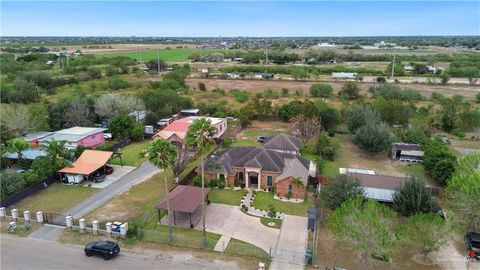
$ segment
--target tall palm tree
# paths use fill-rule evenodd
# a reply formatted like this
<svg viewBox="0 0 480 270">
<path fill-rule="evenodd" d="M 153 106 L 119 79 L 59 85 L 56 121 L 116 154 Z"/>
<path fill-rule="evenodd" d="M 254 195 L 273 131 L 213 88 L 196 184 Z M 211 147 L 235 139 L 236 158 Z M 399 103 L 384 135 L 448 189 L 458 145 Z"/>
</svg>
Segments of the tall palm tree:
<svg viewBox="0 0 480 270">
<path fill-rule="evenodd" d="M 195 148 L 197 152 L 201 155 L 201 178 L 202 208 L 202 218 L 203 240 L 203 247 L 205 248 L 207 244 L 206 236 L 205 217 L 205 201 L 203 200 L 204 196 L 204 164 L 205 152 L 214 144 L 213 137 L 216 132 L 216 128 L 212 126 L 211 121 L 207 119 L 202 117 L 202 118 L 194 120 L 188 129 L 185 139 L 187 145 Z"/>
<path fill-rule="evenodd" d="M 51 165 L 56 167 L 58 163 L 59 165 L 57 166 L 63 166 L 66 162 L 72 158 L 72 151 L 66 148 L 65 145 L 65 141 L 59 141 L 53 140 L 48 143 L 49 144 L 43 145 L 41 145 L 41 149 L 45 151 L 49 160 Z"/>
<path fill-rule="evenodd" d="M 171 143 L 162 138 L 159 138 L 151 143 L 148 149 L 148 155 L 149 161 L 159 168 L 164 170 L 164 174 L 165 192 L 167 200 L 167 215 L 169 215 L 169 206 L 167 176 L 166 169 L 168 169 L 174 161 L 176 156 L 176 147 Z M 170 242 L 172 239 L 172 229 L 170 216 L 168 216 L 169 233 L 168 237 Z"/>
</svg>

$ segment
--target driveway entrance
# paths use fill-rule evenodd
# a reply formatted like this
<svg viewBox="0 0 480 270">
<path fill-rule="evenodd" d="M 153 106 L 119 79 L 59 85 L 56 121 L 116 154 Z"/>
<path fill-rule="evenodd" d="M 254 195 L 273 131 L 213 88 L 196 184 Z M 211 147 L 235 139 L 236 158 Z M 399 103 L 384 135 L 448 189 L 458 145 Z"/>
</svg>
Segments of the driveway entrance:
<svg viewBox="0 0 480 270">
<path fill-rule="evenodd" d="M 206 212 L 206 230 L 212 232 L 224 235 L 229 237 L 234 238 L 250 243 L 263 249 L 268 253 L 270 248 L 275 246 L 281 230 L 267 227 L 260 222 L 260 218 L 254 217 L 247 215 L 240 210 L 238 206 L 234 206 L 219 204 L 211 204 L 205 208 Z M 195 228 L 200 230 L 203 228 L 200 221 Z"/>
</svg>

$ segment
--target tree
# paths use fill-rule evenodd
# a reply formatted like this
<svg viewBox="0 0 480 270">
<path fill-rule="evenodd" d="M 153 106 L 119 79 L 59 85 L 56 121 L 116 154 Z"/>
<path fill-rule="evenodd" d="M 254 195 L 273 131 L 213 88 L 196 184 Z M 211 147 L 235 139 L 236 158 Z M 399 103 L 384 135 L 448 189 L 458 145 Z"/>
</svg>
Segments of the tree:
<svg viewBox="0 0 480 270">
<path fill-rule="evenodd" d="M 41 122 L 35 119 L 39 116 L 32 115 L 32 111 L 29 109 L 30 105 L 18 104 L 2 104 L 1 109 L 1 121 L 2 127 L 4 127 L 6 132 L 10 133 L 14 136 L 24 136 L 31 132 L 40 129 Z"/>
<path fill-rule="evenodd" d="M 17 139 L 12 139 L 8 141 L 7 142 L 7 152 L 12 153 L 17 153 L 18 159 L 18 160 L 22 160 L 23 158 L 23 151 L 24 151 L 30 148 L 30 145 L 22 138 L 15 138 Z"/>
<path fill-rule="evenodd" d="M 324 83 L 315 83 L 317 84 L 312 84 L 310 88 L 310 95 L 314 97 L 322 97 L 327 98 L 331 96 L 333 92 L 333 88 L 331 85 Z"/>
<path fill-rule="evenodd" d="M 339 93 L 340 97 L 345 98 L 343 99 L 348 99 L 353 100 L 351 99 L 356 99 L 360 98 L 359 88 L 356 82 L 350 81 L 348 81 L 344 83 L 340 92 Z"/>
<path fill-rule="evenodd" d="M 92 125 L 91 119 L 92 115 L 89 107 L 86 100 L 80 97 L 75 97 L 70 106 L 66 111 L 64 116 L 65 122 L 66 127 L 81 126 L 87 127 Z"/>
<path fill-rule="evenodd" d="M 433 251 L 438 251 L 442 245 L 446 242 L 446 238 L 448 234 L 448 230 L 442 219 L 437 215 L 432 213 L 428 214 L 420 213 L 421 214 L 416 214 L 410 217 L 406 226 L 407 230 L 406 235 L 408 240 L 408 246 L 419 252 L 424 255 L 424 260 L 426 260 L 429 253 Z"/>
<path fill-rule="evenodd" d="M 0 196 L 1 200 L 3 200 L 15 194 L 20 191 L 26 186 L 26 182 L 24 177 L 20 174 L 14 172 L 10 173 L 9 172 L 1 171 L 0 174 L 0 179 L 2 180 Z"/>
<path fill-rule="evenodd" d="M 300 137 L 304 144 L 312 138 L 318 135 L 322 129 L 320 122 L 318 118 L 308 118 L 301 114 L 294 117 L 290 120 L 291 124 L 292 134 L 295 136 Z"/>
<path fill-rule="evenodd" d="M 477 93 L 475 97 L 476 103 L 480 103 L 480 92 L 478 93 Z"/>
<path fill-rule="evenodd" d="M 174 162 L 175 158 L 177 154 L 176 151 L 176 147 L 171 143 L 162 138 L 158 138 L 151 143 L 148 149 L 148 155 L 149 161 L 156 166 L 163 170 L 165 190 L 167 201 L 167 208 L 168 216 L 170 212 L 168 193 L 167 173 L 166 171 Z M 170 216 L 168 217 L 169 225 L 169 238 L 170 242 L 173 238 L 172 233 L 171 219 Z"/>
<path fill-rule="evenodd" d="M 480 209 L 477 204 L 480 200 L 480 153 L 474 153 L 468 154 L 461 158 L 459 162 L 456 170 L 452 178 L 447 184 L 446 193 L 448 199 L 448 203 L 452 210 L 460 217 L 460 221 L 465 225 L 476 230 L 480 230 Z"/>
<path fill-rule="evenodd" d="M 326 103 L 322 101 L 317 101 L 315 104 L 317 108 L 318 112 L 318 114 L 317 114 L 320 119 L 321 126 L 322 126 L 324 130 L 329 130 L 334 129 L 337 125 L 341 123 L 341 115 L 339 111 L 339 110 L 334 107 L 330 106 Z"/>
<path fill-rule="evenodd" d="M 321 199 L 325 202 L 325 206 L 331 209 L 336 209 L 340 207 L 343 203 L 357 196 L 363 197 L 365 192 L 359 181 L 355 178 L 348 175 L 343 174 L 334 178 L 326 185 L 321 189 Z"/>
<path fill-rule="evenodd" d="M 375 123 L 380 122 L 380 118 L 376 112 L 371 107 L 363 105 L 354 105 L 346 111 L 346 120 L 349 131 L 353 134 L 355 134 L 358 128 L 364 125 L 369 122 L 373 122 Z"/>
<path fill-rule="evenodd" d="M 431 197 L 424 183 L 417 178 L 411 176 L 400 188 L 393 196 L 393 206 L 395 211 L 404 216 L 410 216 L 419 213 L 435 213 L 440 210 L 438 203 Z"/>
<path fill-rule="evenodd" d="M 328 136 L 326 132 L 321 132 L 318 136 L 316 144 L 315 153 L 325 159 L 332 161 L 334 160 L 338 150 L 340 146 L 336 143 L 332 142 L 332 139 Z"/>
<path fill-rule="evenodd" d="M 466 67 L 464 70 L 465 76 L 468 78 L 469 82 L 470 85 L 474 85 L 477 81 L 477 79 L 480 75 L 480 69 L 476 67 Z"/>
<path fill-rule="evenodd" d="M 443 185 L 446 185 L 452 176 L 453 170 L 456 164 L 456 158 L 443 143 L 436 141 L 427 141 L 422 145 L 422 149 L 424 152 L 423 164 L 425 169 L 431 173 L 432 178 L 438 181 Z"/>
<path fill-rule="evenodd" d="M 357 129 L 356 133 L 354 137 L 354 143 L 364 150 L 371 152 L 381 152 L 387 150 L 390 146 L 391 140 L 387 125 L 382 122 L 370 122 Z"/>
<path fill-rule="evenodd" d="M 176 182 L 178 183 L 180 173 L 185 169 L 188 164 L 189 160 L 189 150 L 186 146 L 178 145 L 177 148 L 177 152 L 176 157 L 173 163 L 172 162 L 172 167 L 175 177 Z"/>
<path fill-rule="evenodd" d="M 48 142 L 48 144 L 45 144 L 41 145 L 42 150 L 46 151 L 46 156 L 49 161 L 51 167 L 58 168 L 57 170 L 67 165 L 68 161 L 72 158 L 73 154 L 71 150 L 67 149 L 65 146 L 65 141 L 59 141 L 53 140 Z"/>
<path fill-rule="evenodd" d="M 368 255 L 371 255 L 378 260 L 388 261 L 395 245 L 398 240 L 395 231 L 394 222 L 395 224 L 395 213 L 386 206 L 372 200 L 365 201 L 361 196 L 356 196 L 343 203 L 341 206 L 331 213 L 327 221 L 327 226 L 335 236 L 340 238 L 346 242 L 352 248 L 362 253 L 362 258 L 366 264 Z"/>
<path fill-rule="evenodd" d="M 137 122 L 129 116 L 125 114 L 120 114 L 113 117 L 108 123 L 109 129 L 115 139 L 120 140 L 131 138 L 131 139 L 136 141 L 140 140 L 143 136 L 143 126 Z"/>
<path fill-rule="evenodd" d="M 204 166 L 205 152 L 214 144 L 213 137 L 216 132 L 216 128 L 211 125 L 211 121 L 207 119 L 202 117 L 202 118 L 194 120 L 189 127 L 186 135 L 185 140 L 188 146 L 194 147 L 201 156 L 201 164 L 202 192 L 202 218 L 203 240 L 203 246 L 206 247 L 207 241 L 206 237 L 205 216 L 205 202 L 203 201 L 204 195 L 204 188 L 205 184 L 204 175 Z"/>
<path fill-rule="evenodd" d="M 378 113 L 382 120 L 391 125 L 398 125 L 407 126 L 409 122 L 410 117 L 413 115 L 413 111 L 410 105 L 398 100 L 393 99 L 387 100 L 382 97 L 377 97 L 373 102 L 373 107 Z"/>
<path fill-rule="evenodd" d="M 450 79 L 450 76 L 448 74 L 444 73 L 445 74 L 440 75 L 441 83 L 444 85 L 446 85 Z"/>
<path fill-rule="evenodd" d="M 131 96 L 123 96 L 111 94 L 107 94 L 99 98 L 95 103 L 95 112 L 98 116 L 103 117 L 108 119 L 118 114 L 127 114 L 133 111 L 143 110 L 144 108 L 143 102 L 139 99 L 135 97 Z"/>
</svg>

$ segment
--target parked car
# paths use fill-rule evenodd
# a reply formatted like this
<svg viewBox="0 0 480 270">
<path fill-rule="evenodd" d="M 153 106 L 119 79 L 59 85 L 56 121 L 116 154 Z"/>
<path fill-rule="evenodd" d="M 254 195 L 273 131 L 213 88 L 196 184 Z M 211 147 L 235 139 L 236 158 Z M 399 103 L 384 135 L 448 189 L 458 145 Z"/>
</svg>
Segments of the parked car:
<svg viewBox="0 0 480 270">
<path fill-rule="evenodd" d="M 92 182 L 96 183 L 101 182 L 103 181 L 106 176 L 105 173 L 103 173 L 102 169 L 95 171 L 92 175 Z"/>
<path fill-rule="evenodd" d="M 106 260 L 108 260 L 115 256 L 119 254 L 120 250 L 120 248 L 118 244 L 112 241 L 101 240 L 101 241 L 92 242 L 86 245 L 84 250 L 87 257 L 89 257 L 93 255 L 101 256 Z"/>
<path fill-rule="evenodd" d="M 266 136 L 258 136 L 257 139 L 258 142 L 263 143 L 269 138 Z"/>
<path fill-rule="evenodd" d="M 480 260 L 480 234 L 472 231 L 473 232 L 468 232 L 464 237 L 465 242 L 468 254 L 469 257 L 478 260 Z"/>
<path fill-rule="evenodd" d="M 113 167 L 106 165 L 105 166 L 105 171 L 106 175 L 108 175 L 112 174 L 114 170 Z"/>
</svg>

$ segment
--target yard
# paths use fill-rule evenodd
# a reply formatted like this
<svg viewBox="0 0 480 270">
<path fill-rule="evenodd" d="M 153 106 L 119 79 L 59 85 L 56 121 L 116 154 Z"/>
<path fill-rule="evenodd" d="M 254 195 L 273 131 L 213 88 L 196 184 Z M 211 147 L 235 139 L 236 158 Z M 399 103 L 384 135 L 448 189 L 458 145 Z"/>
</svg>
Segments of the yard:
<svg viewBox="0 0 480 270">
<path fill-rule="evenodd" d="M 141 165 L 146 159 L 142 153 L 142 151 L 147 149 L 149 145 L 150 141 L 148 140 L 143 140 L 143 141 L 131 143 L 120 150 L 122 154 L 123 165 L 137 167 Z M 111 161 L 111 164 L 117 165 L 121 165 L 120 159 L 116 158 Z"/>
<path fill-rule="evenodd" d="M 193 53 L 193 49 L 177 49 L 173 50 L 159 50 L 159 56 L 161 60 L 168 62 L 185 62 L 188 60 L 188 56 Z M 148 51 L 130 52 L 120 52 L 104 54 L 100 54 L 97 56 L 104 57 L 112 57 L 123 56 L 132 58 L 136 59 L 141 57 L 142 61 L 147 61 L 157 59 L 157 50 L 149 50 Z"/>
<path fill-rule="evenodd" d="M 232 238 L 229 242 L 225 251 L 226 254 L 240 255 L 258 258 L 258 259 L 263 260 L 267 267 L 266 269 L 268 269 L 269 259 L 268 261 L 268 256 L 267 252 L 266 252 L 260 248 L 243 241 Z"/>
<path fill-rule="evenodd" d="M 28 210 L 32 213 L 38 211 L 42 211 L 46 213 L 55 213 L 59 214 L 63 213 L 68 209 L 94 194 L 98 189 L 87 187 L 70 185 L 58 183 L 55 183 L 46 189 L 17 203 L 9 208 L 16 208 L 20 211 Z"/>
<path fill-rule="evenodd" d="M 164 179 L 164 172 L 160 172 L 148 180 L 137 185 L 136 185 L 123 193 L 115 197 L 104 205 L 87 215 L 86 219 L 89 221 L 93 220 L 97 220 L 101 222 L 118 220 L 121 221 L 127 221 L 139 218 L 146 212 L 152 208 L 165 194 Z M 167 178 L 169 182 L 169 189 L 173 186 L 174 182 L 173 173 L 169 170 L 167 173 Z"/>
<path fill-rule="evenodd" d="M 211 190 L 208 196 L 211 202 L 214 203 L 224 204 L 237 206 L 240 205 L 243 196 L 247 193 L 245 190 L 219 189 L 211 189 Z"/>
<path fill-rule="evenodd" d="M 261 223 L 266 226 L 272 228 L 280 229 L 282 224 L 282 220 L 280 219 L 264 217 L 260 218 Z M 273 222 L 274 224 L 274 226 L 270 226 L 269 223 L 270 223 Z"/>
<path fill-rule="evenodd" d="M 314 203 L 312 199 L 306 196 L 304 201 L 302 203 L 284 202 L 273 198 L 273 193 L 269 192 L 263 192 L 261 191 L 256 194 L 253 204 L 255 208 L 268 211 L 272 204 L 278 212 L 282 212 L 289 215 L 307 216 L 307 208 L 314 207 Z"/>
<path fill-rule="evenodd" d="M 289 134 L 290 132 L 289 127 L 290 129 L 290 125 L 288 122 L 274 121 L 252 121 L 252 125 L 250 127 L 243 130 L 237 134 L 237 139 L 232 146 L 262 145 L 257 141 L 257 136 L 272 136 L 277 135 L 283 133 Z"/>
</svg>

